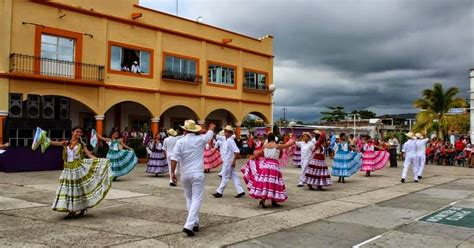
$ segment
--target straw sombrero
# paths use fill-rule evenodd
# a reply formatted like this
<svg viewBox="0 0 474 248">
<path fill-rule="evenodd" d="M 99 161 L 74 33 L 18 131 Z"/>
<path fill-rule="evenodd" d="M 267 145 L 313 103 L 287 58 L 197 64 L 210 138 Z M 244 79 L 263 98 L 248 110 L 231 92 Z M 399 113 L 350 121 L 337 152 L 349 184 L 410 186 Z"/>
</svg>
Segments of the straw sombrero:
<svg viewBox="0 0 474 248">
<path fill-rule="evenodd" d="M 177 134 L 177 132 L 173 129 L 171 128 L 167 130 L 167 133 L 172 136 L 176 136 Z"/>
<path fill-rule="evenodd" d="M 187 120 L 184 122 L 184 126 L 181 126 L 181 128 L 189 132 L 198 132 L 202 129 L 201 128 L 198 124 L 197 126 L 194 120 Z"/>
</svg>

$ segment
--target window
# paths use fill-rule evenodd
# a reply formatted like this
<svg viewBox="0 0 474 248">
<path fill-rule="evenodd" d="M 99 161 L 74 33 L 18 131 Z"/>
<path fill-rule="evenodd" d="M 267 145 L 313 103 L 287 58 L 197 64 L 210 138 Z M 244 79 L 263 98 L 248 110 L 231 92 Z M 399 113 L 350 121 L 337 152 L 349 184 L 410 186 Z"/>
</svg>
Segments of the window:
<svg viewBox="0 0 474 248">
<path fill-rule="evenodd" d="M 234 86 L 235 84 L 235 69 L 231 67 L 218 65 L 216 64 L 209 64 L 208 69 L 208 82 L 213 84 L 217 84 L 230 86 Z"/>
<path fill-rule="evenodd" d="M 264 90 L 268 89 L 266 87 L 266 74 L 249 71 L 245 71 L 245 77 L 244 88 L 247 89 Z"/>
<path fill-rule="evenodd" d="M 165 55 L 165 59 L 164 68 L 163 75 L 162 73 L 163 78 L 178 80 L 184 81 L 197 82 L 197 60 L 183 58 L 170 55 Z"/>
<path fill-rule="evenodd" d="M 152 69 L 151 60 L 151 51 L 142 50 L 138 49 L 125 47 L 114 44 L 110 46 L 110 69 L 114 71 L 119 71 L 129 73 L 149 75 Z"/>
<path fill-rule="evenodd" d="M 40 70 L 41 74 L 68 77 L 74 77 L 75 67 L 74 60 L 75 62 L 75 52 L 76 40 L 74 39 L 51 35 L 49 34 L 41 34 L 41 42 L 40 51 L 41 63 Z"/>
</svg>

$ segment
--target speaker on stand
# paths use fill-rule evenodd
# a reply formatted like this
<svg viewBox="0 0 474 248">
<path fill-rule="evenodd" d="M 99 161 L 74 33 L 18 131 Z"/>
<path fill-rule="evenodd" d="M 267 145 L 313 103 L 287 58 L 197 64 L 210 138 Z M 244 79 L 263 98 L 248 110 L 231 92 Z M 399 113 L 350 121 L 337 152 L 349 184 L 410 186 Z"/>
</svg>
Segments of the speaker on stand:
<svg viewBox="0 0 474 248">
<path fill-rule="evenodd" d="M 55 97 L 51 96 L 43 96 L 42 99 L 42 118 L 45 119 L 54 119 L 55 117 Z"/>
<path fill-rule="evenodd" d="M 10 93 L 9 96 L 9 117 L 14 118 L 22 118 L 23 116 L 23 95 L 20 93 Z"/>
<path fill-rule="evenodd" d="M 28 95 L 26 105 L 26 114 L 27 118 L 34 119 L 39 119 L 40 117 L 40 108 L 41 96 L 37 95 Z"/>
</svg>

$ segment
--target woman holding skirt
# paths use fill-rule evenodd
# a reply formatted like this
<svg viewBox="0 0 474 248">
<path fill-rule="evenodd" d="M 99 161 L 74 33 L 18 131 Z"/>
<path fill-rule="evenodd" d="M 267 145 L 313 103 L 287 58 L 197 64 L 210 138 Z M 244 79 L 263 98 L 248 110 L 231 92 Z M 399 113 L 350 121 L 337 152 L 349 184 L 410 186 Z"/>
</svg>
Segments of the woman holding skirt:
<svg viewBox="0 0 474 248">
<path fill-rule="evenodd" d="M 204 163 L 205 173 L 209 173 L 211 169 L 216 168 L 222 164 L 223 162 L 221 158 L 221 156 L 218 150 L 214 148 L 214 143 L 212 139 L 211 139 L 205 147 L 204 154 Z"/>
<path fill-rule="evenodd" d="M 51 145 L 60 146 L 64 146 L 63 154 L 64 164 L 64 168 L 60 178 L 60 182 L 52 208 L 54 211 L 69 212 L 68 217 L 83 216 L 87 209 L 98 205 L 105 197 L 111 186 L 111 165 L 108 159 L 98 159 L 93 156 L 81 139 L 83 132 L 82 128 L 77 127 L 72 129 L 72 136 L 69 141 L 57 142 L 51 140 Z M 84 154 L 89 158 L 85 160 Z"/>
<path fill-rule="evenodd" d="M 294 139 L 285 144 L 277 144 L 275 141 L 275 135 L 271 132 L 268 136 L 268 142 L 263 146 L 263 150 L 259 151 L 255 156 L 251 156 L 247 163 L 241 170 L 243 174 L 243 178 L 247 185 L 250 196 L 255 199 L 260 199 L 259 206 L 266 208 L 265 201 L 270 200 L 273 207 L 279 207 L 279 203 L 287 200 L 288 196 L 281 171 L 279 162 L 280 154 L 284 148 L 289 147 L 294 144 Z M 263 156 L 263 159 L 255 158 L 259 156 Z"/>
<path fill-rule="evenodd" d="M 106 157 L 110 160 L 113 179 L 115 181 L 119 177 L 124 176 L 131 172 L 138 162 L 138 159 L 133 150 L 125 144 L 121 138 L 119 138 L 119 130 L 113 129 L 111 133 L 111 138 L 105 138 L 97 134 L 97 137 L 107 143 L 109 149 Z"/>
<path fill-rule="evenodd" d="M 345 177 L 349 177 L 359 171 L 362 163 L 361 156 L 360 154 L 351 150 L 354 146 L 350 146 L 350 144 L 347 139 L 344 133 L 340 133 L 340 141 L 335 147 L 335 154 L 333 163 L 332 168 L 332 175 L 339 177 L 338 182 L 345 183 Z"/>
<path fill-rule="evenodd" d="M 149 158 L 147 167 L 146 172 L 148 173 L 155 174 L 156 177 L 157 175 L 167 173 L 169 169 L 166 157 L 166 152 L 163 148 L 161 141 L 161 138 L 159 133 L 157 133 L 154 138 L 154 139 L 149 142 L 147 146 L 147 151 L 149 155 Z"/>
<path fill-rule="evenodd" d="M 324 149 L 323 145 L 325 142 L 325 133 L 323 130 L 320 134 L 316 134 L 315 140 L 317 140 L 312 153 L 303 181 L 304 184 L 308 185 L 309 189 L 313 190 L 315 185 L 319 190 L 323 190 L 323 187 L 332 185 L 332 181 L 329 172 L 328 167 L 325 160 Z"/>
<path fill-rule="evenodd" d="M 374 142 L 373 141 L 370 137 L 371 136 L 367 136 L 365 140 L 366 140 L 365 144 L 363 145 L 362 164 L 361 171 L 365 171 L 367 177 L 370 176 L 371 172 L 384 168 L 387 163 L 389 159 L 389 153 L 382 148 L 375 146 Z M 375 147 L 379 149 L 379 151 L 375 151 Z"/>
</svg>

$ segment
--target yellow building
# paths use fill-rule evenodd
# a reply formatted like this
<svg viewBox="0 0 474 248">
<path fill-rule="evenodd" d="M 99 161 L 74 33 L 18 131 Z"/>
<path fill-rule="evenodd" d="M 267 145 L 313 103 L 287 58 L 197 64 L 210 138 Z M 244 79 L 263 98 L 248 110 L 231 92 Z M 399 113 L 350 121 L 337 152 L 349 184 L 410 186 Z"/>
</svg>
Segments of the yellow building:
<svg viewBox="0 0 474 248">
<path fill-rule="evenodd" d="M 268 127 L 272 124 L 272 94 L 268 89 L 273 79 L 273 62 L 272 37 L 254 38 L 208 25 L 139 6 L 137 0 L 56 0 L 52 1 L 36 0 L 2 0 L 0 4 L 1 19 L 0 26 L 0 143 L 4 136 L 15 136 L 14 131 L 3 130 L 36 125 L 38 123 L 77 125 L 88 128 L 96 127 L 99 132 L 106 133 L 113 127 L 126 128 L 138 128 L 148 122 L 155 134 L 159 128 L 172 127 L 190 117 L 202 124 L 211 121 L 221 126 L 228 124 L 239 125 L 248 114 L 258 115 Z"/>
</svg>

